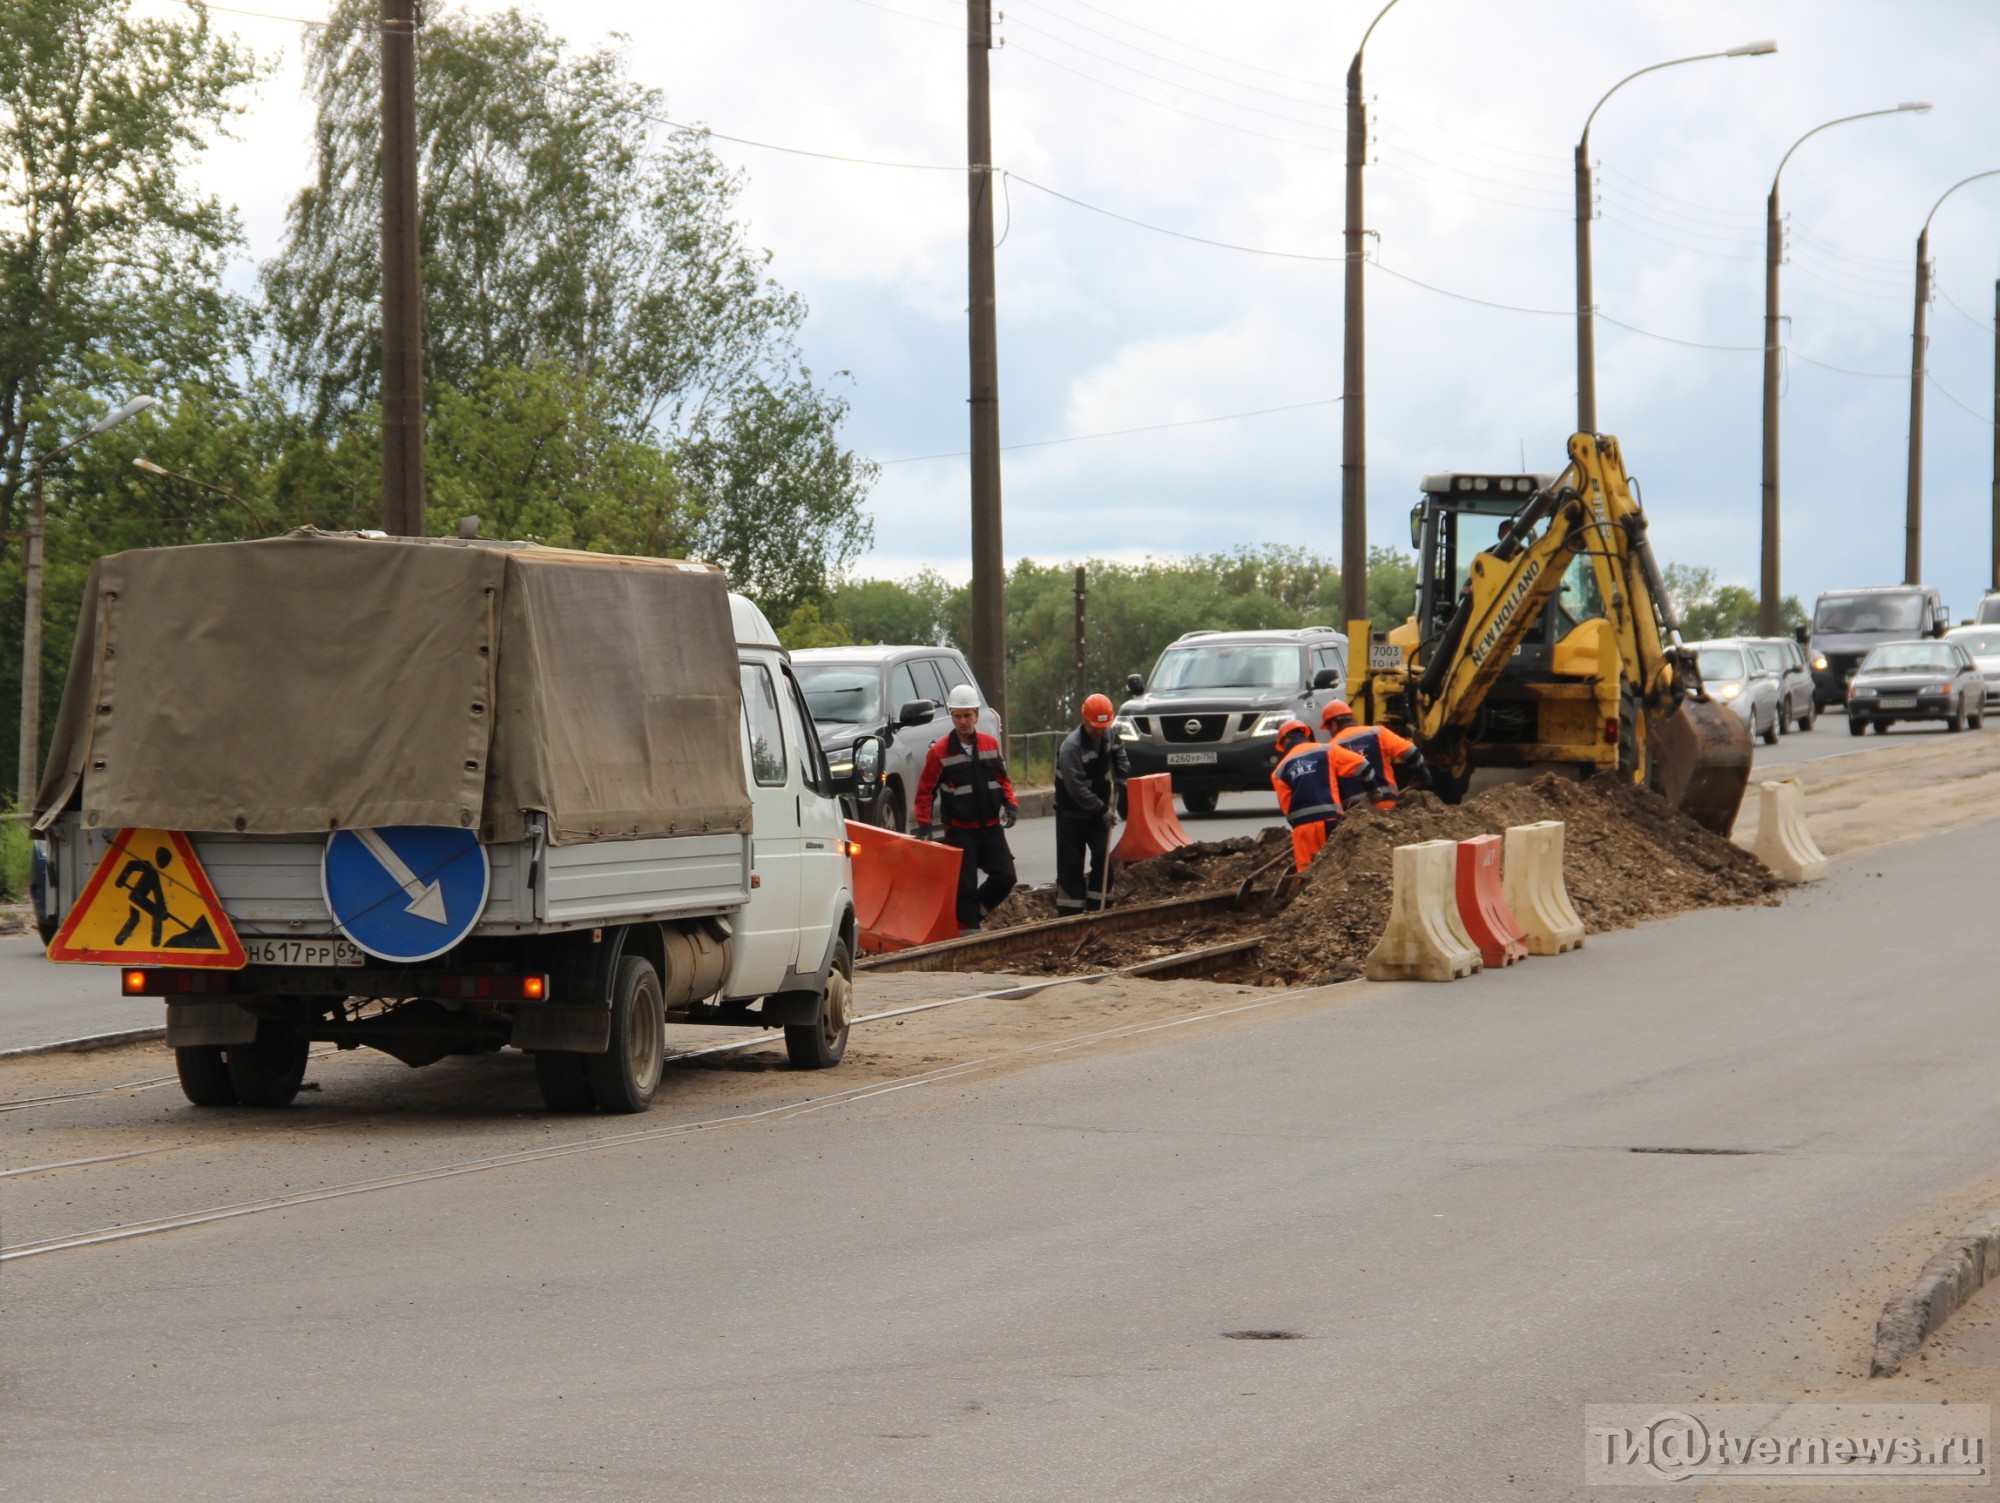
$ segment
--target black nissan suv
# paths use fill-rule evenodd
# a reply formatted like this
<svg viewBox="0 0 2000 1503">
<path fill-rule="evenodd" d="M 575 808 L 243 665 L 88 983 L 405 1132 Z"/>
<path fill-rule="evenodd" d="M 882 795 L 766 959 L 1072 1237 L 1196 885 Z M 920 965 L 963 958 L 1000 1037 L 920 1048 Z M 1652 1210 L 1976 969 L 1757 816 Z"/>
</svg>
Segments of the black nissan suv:
<svg viewBox="0 0 2000 1503">
<path fill-rule="evenodd" d="M 1131 697 L 1120 709 L 1114 730 L 1128 753 L 1133 777 L 1168 772 L 1188 814 L 1212 813 L 1224 791 L 1269 791 L 1277 731 L 1287 719 L 1298 718 L 1317 731 L 1321 706 L 1344 693 L 1348 649 L 1345 634 L 1325 625 L 1286 630 L 1198 631 L 1185 634 L 1165 648 L 1149 679 L 1134 675 L 1126 681 Z"/>
</svg>

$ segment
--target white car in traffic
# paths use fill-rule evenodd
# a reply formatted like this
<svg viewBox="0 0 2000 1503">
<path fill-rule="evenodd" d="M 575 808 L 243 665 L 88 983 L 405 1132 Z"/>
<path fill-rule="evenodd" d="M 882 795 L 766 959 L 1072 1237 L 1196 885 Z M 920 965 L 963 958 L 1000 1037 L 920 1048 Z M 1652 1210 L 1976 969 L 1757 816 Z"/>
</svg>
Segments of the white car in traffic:
<svg viewBox="0 0 2000 1503">
<path fill-rule="evenodd" d="M 1942 640 L 1955 642 L 1969 654 L 1985 680 L 1985 704 L 1990 707 L 2000 704 L 2000 624 L 1962 626 L 1948 630 Z"/>
<path fill-rule="evenodd" d="M 1776 745 L 1784 722 L 1779 675 L 1764 664 L 1752 642 L 1738 640 L 1720 640 L 1687 644 L 1695 654 L 1699 676 L 1710 697 L 1728 706 L 1743 722 L 1753 738 L 1761 736 L 1767 744 Z"/>
</svg>

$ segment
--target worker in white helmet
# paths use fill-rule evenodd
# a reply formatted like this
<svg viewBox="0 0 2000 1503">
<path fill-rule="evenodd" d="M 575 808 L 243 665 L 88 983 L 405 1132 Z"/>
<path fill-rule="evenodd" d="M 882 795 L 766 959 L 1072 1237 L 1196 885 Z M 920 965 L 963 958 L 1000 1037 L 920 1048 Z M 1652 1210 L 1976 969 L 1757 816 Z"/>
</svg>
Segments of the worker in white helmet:
<svg viewBox="0 0 2000 1503">
<path fill-rule="evenodd" d="M 961 935 L 976 933 L 984 916 L 1006 899 L 1016 883 L 1016 868 L 1005 834 L 1018 818 L 1018 804 L 997 738 L 978 730 L 980 703 L 977 691 L 968 684 L 951 689 L 947 704 L 953 729 L 930 748 L 916 791 L 912 819 L 919 838 L 932 839 L 933 803 L 944 841 L 962 851 L 957 897 L 957 916 Z"/>
</svg>

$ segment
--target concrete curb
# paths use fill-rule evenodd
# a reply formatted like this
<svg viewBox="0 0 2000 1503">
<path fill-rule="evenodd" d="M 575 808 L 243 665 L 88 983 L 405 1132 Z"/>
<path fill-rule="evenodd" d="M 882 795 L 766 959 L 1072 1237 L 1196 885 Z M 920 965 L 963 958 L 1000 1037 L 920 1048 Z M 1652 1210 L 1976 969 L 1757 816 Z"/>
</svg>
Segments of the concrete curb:
<svg viewBox="0 0 2000 1503">
<path fill-rule="evenodd" d="M 1054 788 L 1043 789 L 1016 789 L 1016 796 L 1020 818 L 1038 818 L 1052 816 L 1053 808 Z"/>
<path fill-rule="evenodd" d="M 2000 1212 L 1950 1241 L 1926 1263 L 1910 1286 L 1888 1300 L 1878 1321 L 1870 1377 L 1893 1376 L 1931 1334 L 1935 1332 L 1988 1281 L 2000 1275 Z"/>
<path fill-rule="evenodd" d="M 77 1053 L 109 1048 L 131 1043 L 163 1041 L 166 1034 L 165 1026 L 158 1026 L 94 1035 L 42 1044 L 0 1050 L 0 1061 L 58 1053 Z"/>
</svg>

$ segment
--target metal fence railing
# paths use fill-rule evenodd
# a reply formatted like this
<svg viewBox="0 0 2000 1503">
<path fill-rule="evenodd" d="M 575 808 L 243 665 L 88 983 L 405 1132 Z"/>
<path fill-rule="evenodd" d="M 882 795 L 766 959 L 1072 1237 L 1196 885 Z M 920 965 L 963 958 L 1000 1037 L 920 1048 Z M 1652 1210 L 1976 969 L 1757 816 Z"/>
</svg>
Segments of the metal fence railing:
<svg viewBox="0 0 2000 1503">
<path fill-rule="evenodd" d="M 1054 783 L 1054 766 L 1061 742 L 1069 733 L 1065 730 L 1012 733 L 1006 735 L 1006 753 L 1010 777 L 1018 787 L 1048 786 Z"/>
</svg>

